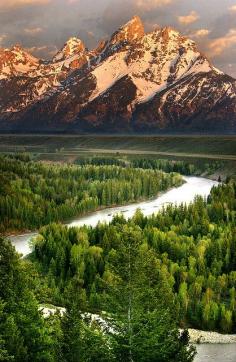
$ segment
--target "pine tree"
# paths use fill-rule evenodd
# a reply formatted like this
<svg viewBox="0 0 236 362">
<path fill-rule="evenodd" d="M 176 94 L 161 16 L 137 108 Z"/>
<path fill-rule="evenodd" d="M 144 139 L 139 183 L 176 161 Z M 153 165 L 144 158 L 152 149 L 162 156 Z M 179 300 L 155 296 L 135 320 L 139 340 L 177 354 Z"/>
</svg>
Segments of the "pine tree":
<svg viewBox="0 0 236 362">
<path fill-rule="evenodd" d="M 62 346 L 63 356 L 63 360 L 66 362 L 92 362 L 96 361 L 103 362 L 111 362 L 114 360 L 112 351 L 110 348 L 108 339 L 106 335 L 98 328 L 92 325 L 88 322 L 84 321 L 85 317 L 81 314 L 80 309 L 78 304 L 74 303 L 68 306 L 66 314 L 62 320 L 63 342 Z"/>
<path fill-rule="evenodd" d="M 189 340 L 186 334 L 181 336 L 177 328 L 177 321 L 173 314 L 174 306 L 174 300 L 171 288 L 168 274 L 154 254 L 148 247 L 146 243 L 143 243 L 139 227 L 123 228 L 123 238 L 122 243 L 116 252 L 111 253 L 109 259 L 109 269 L 112 273 L 114 277 L 108 276 L 111 283 L 107 289 L 110 293 L 110 306 L 113 311 L 114 318 L 113 322 L 116 333 L 113 333 L 113 346 L 117 361 L 125 361 L 129 362 L 144 361 L 158 361 L 167 362 L 174 361 L 185 362 L 192 361 L 195 353 L 194 349 L 189 346 Z"/>
<path fill-rule="evenodd" d="M 53 348 L 53 341 L 43 319 L 38 312 L 38 304 L 30 288 L 32 284 L 27 264 L 17 255 L 14 248 L 8 240 L 0 238 L 0 297 L 1 301 L 0 314 L 0 329 L 2 333 L 2 340 L 5 341 L 5 347 L 9 356 L 13 357 L 15 361 L 23 362 L 21 361 L 50 362 L 55 361 L 55 356 Z"/>
</svg>

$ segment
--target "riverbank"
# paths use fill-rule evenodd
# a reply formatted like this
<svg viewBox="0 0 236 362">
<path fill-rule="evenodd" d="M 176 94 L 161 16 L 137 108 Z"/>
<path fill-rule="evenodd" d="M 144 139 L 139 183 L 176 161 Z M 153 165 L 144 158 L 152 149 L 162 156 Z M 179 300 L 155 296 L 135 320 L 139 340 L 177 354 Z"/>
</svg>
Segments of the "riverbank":
<svg viewBox="0 0 236 362">
<path fill-rule="evenodd" d="M 236 344 L 236 334 L 223 334 L 215 332 L 199 330 L 190 328 L 188 330 L 190 338 L 190 342 L 193 344 Z M 42 304 L 38 308 L 44 318 L 47 318 L 56 314 L 57 312 L 62 318 L 66 312 L 65 308 L 52 305 L 46 305 Z M 91 318 L 93 320 L 98 320 L 104 324 L 106 324 L 106 322 L 100 315 L 96 314 L 87 313 Z M 179 331 L 183 331 L 182 329 Z"/>
<path fill-rule="evenodd" d="M 223 334 L 215 332 L 198 330 L 189 328 L 190 342 L 194 344 L 227 344 L 236 343 L 236 334 Z"/>
</svg>

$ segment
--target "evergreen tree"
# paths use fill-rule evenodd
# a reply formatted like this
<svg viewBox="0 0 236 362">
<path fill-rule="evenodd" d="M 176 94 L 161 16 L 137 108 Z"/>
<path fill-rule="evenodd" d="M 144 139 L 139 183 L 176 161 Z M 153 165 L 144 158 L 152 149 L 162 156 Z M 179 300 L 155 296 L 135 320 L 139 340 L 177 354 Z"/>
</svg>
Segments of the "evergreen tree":
<svg viewBox="0 0 236 362">
<path fill-rule="evenodd" d="M 53 348 L 53 341 L 47 328 L 43 320 L 38 311 L 38 304 L 30 288 L 32 282 L 28 273 L 27 267 L 24 262 L 16 253 L 14 248 L 8 240 L 0 238 L 0 297 L 1 301 L 0 316 L 0 327 L 4 344 L 3 354 L 11 356 L 16 361 L 54 361 L 55 354 Z"/>
<path fill-rule="evenodd" d="M 123 238 L 122 243 L 118 249 L 110 255 L 109 262 L 109 269 L 112 274 L 107 278 L 112 283 L 106 288 L 110 293 L 110 305 L 114 315 L 115 333 L 113 333 L 113 345 L 115 352 L 117 361 L 185 361 L 192 361 L 195 353 L 192 347 L 189 348 L 189 340 L 184 333 L 185 338 L 181 336 L 177 328 L 177 320 L 174 316 L 173 312 L 174 308 L 174 300 L 169 283 L 166 270 L 162 270 L 160 263 L 153 253 L 142 240 L 139 227 L 123 228 Z"/>
</svg>

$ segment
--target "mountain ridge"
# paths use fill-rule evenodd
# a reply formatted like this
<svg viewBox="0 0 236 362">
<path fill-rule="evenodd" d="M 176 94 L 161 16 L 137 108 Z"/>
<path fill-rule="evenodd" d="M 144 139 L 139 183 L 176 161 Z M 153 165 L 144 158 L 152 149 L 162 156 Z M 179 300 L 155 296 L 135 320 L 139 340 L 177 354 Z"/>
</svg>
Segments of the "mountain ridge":
<svg viewBox="0 0 236 362">
<path fill-rule="evenodd" d="M 198 50 L 196 43 L 173 28 L 165 27 L 146 34 L 141 19 L 137 15 L 111 35 L 109 40 L 100 42 L 95 50 L 88 50 L 83 42 L 77 37 L 70 38 L 52 60 L 45 62 L 32 56 L 19 48 L 18 54 L 14 54 L 15 50 L 0 50 L 0 130 L 7 131 L 56 132 L 60 130 L 71 132 L 115 133 L 130 132 L 144 133 L 153 132 L 216 132 L 236 133 L 236 80 L 214 67 L 205 55 Z"/>
</svg>

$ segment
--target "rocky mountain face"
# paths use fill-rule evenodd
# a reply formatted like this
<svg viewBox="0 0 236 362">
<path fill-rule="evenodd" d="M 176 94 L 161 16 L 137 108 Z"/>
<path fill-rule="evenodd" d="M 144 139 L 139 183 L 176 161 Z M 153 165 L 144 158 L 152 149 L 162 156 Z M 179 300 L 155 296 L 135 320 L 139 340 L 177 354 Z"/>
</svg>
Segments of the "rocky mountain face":
<svg viewBox="0 0 236 362">
<path fill-rule="evenodd" d="M 8 49 L 0 50 L 0 130 L 43 132 L 120 132 L 207 132 L 225 132 L 236 133 L 236 80 L 216 69 L 198 49 L 196 44 L 173 29 L 168 27 L 145 34 L 143 25 L 139 17 L 134 17 L 112 35 L 109 41 L 102 41 L 96 49 L 89 51 L 80 39 L 71 38 L 51 60 L 46 62 L 35 58 L 18 46 Z"/>
<path fill-rule="evenodd" d="M 86 55 L 86 51 L 84 43 L 79 39 L 75 37 L 74 37 L 72 38 L 71 38 L 65 43 L 63 47 L 53 58 L 53 62 L 56 62 L 64 60 L 74 56 L 77 58 L 81 57 L 82 55 Z"/>
</svg>

